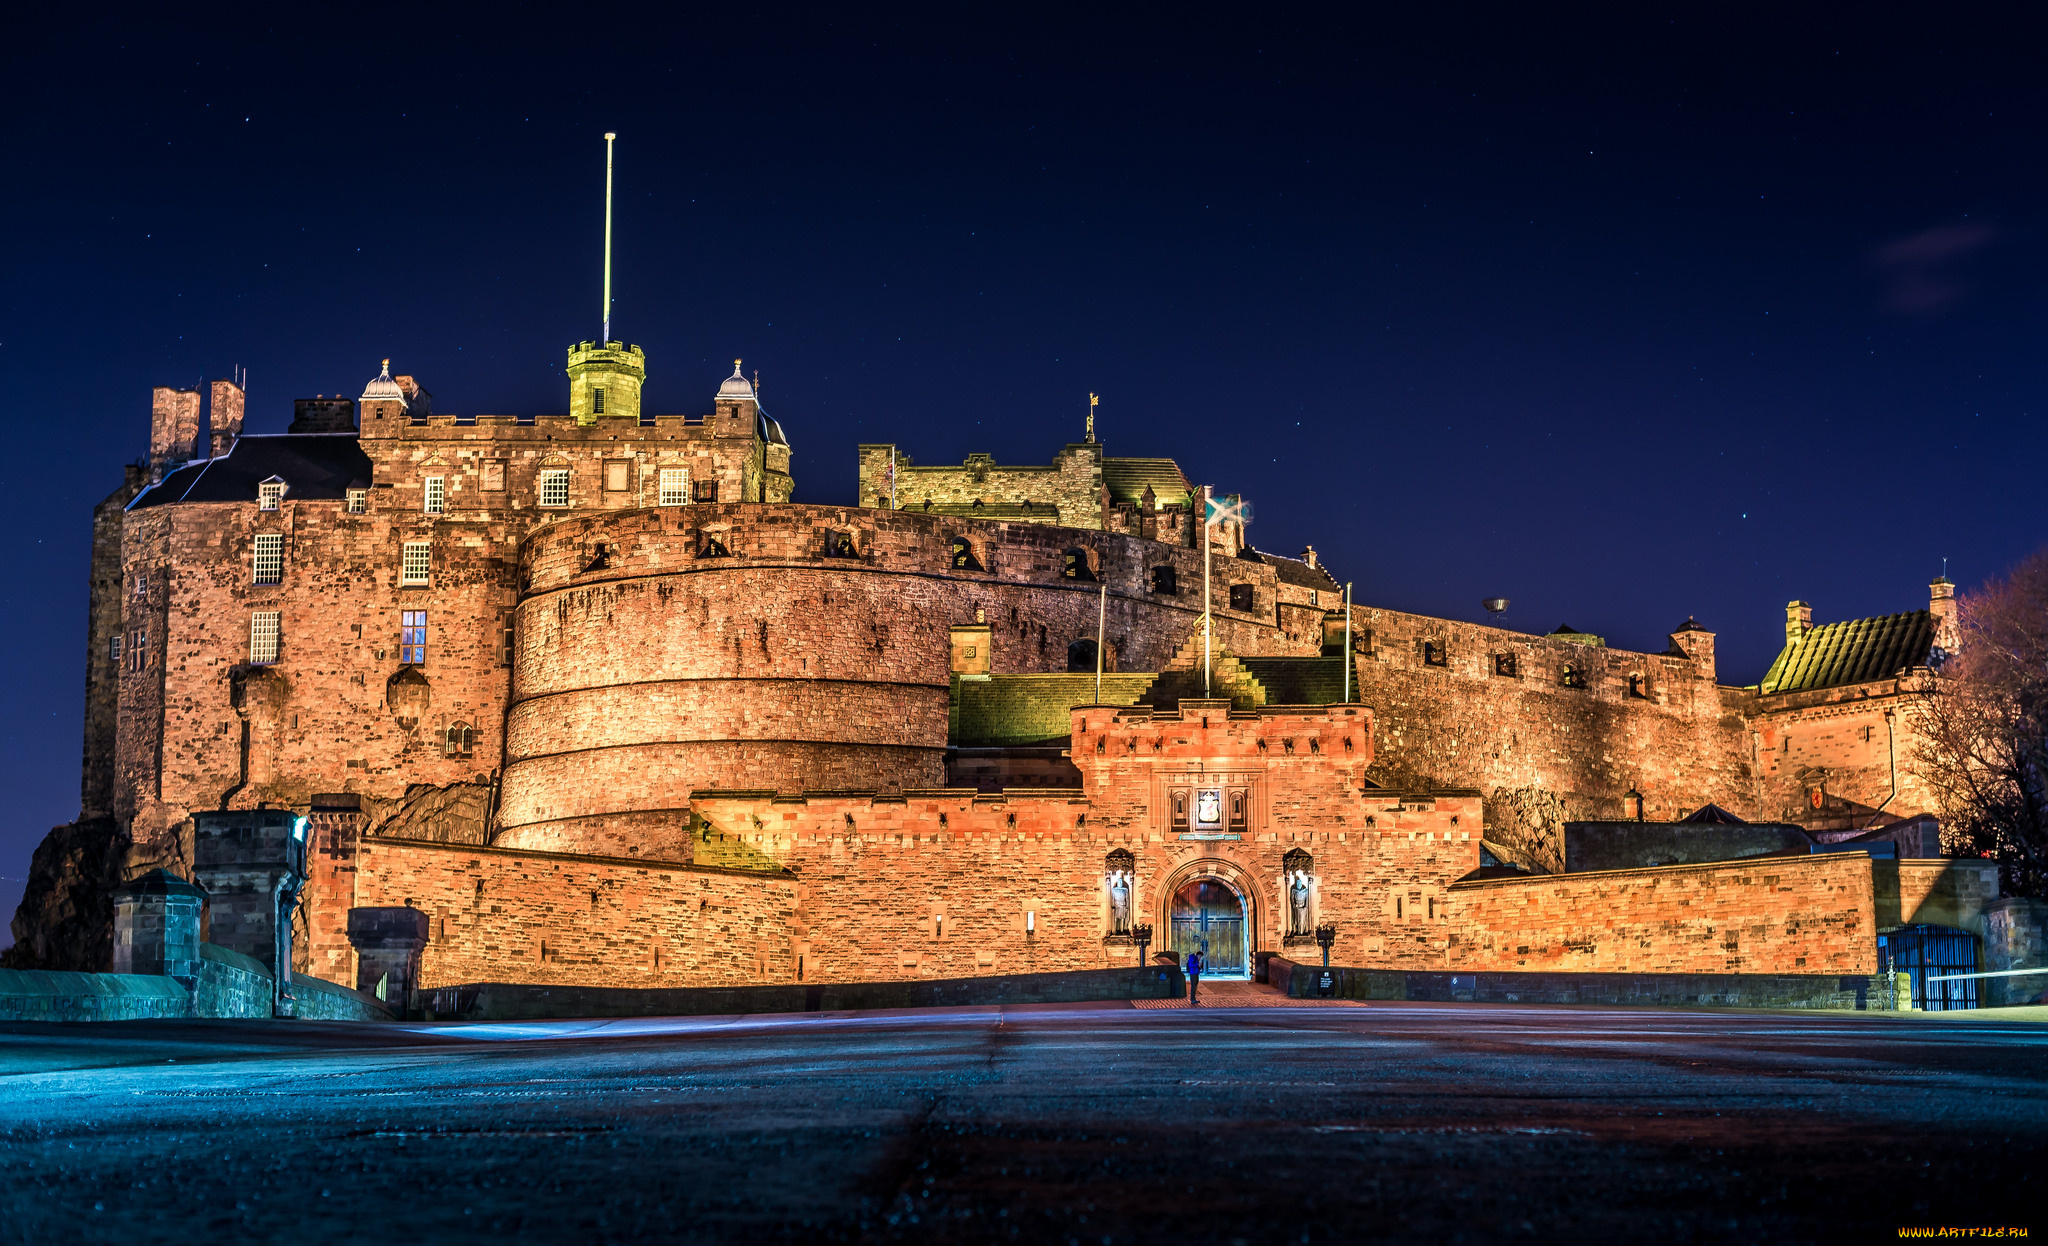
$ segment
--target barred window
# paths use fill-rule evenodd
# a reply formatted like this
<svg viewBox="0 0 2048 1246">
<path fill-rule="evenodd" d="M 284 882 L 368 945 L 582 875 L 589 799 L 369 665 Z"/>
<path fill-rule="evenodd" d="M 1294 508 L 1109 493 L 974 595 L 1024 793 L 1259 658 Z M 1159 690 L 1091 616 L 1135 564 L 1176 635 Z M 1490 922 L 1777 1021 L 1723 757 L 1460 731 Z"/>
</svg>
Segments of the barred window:
<svg viewBox="0 0 2048 1246">
<path fill-rule="evenodd" d="M 347 513 L 354 514 L 366 514 L 368 490 L 361 488 L 351 488 L 346 490 L 345 499 L 345 508 Z"/>
<path fill-rule="evenodd" d="M 689 473 L 686 467 L 662 467 L 659 472 L 659 486 L 658 503 L 662 506 L 672 506 L 683 505 L 689 501 Z"/>
<path fill-rule="evenodd" d="M 594 387 L 592 391 L 593 405 L 593 415 L 605 415 L 605 390 L 601 387 Z"/>
<path fill-rule="evenodd" d="M 129 660 L 128 664 L 130 671 L 141 671 L 147 666 L 147 629 L 138 629 L 132 634 L 128 649 Z"/>
<path fill-rule="evenodd" d="M 431 542 L 405 542 L 403 548 L 400 584 L 405 585 L 425 585 L 431 583 Z"/>
<path fill-rule="evenodd" d="M 109 660 L 118 666 L 122 660 L 123 642 L 123 636 L 117 633 L 109 638 Z"/>
<path fill-rule="evenodd" d="M 445 477 L 432 476 L 424 478 L 424 513 L 438 515 L 446 513 L 446 496 Z"/>
<path fill-rule="evenodd" d="M 268 511 L 278 510 L 286 487 L 285 482 L 278 478 L 272 478 L 259 483 L 258 490 L 258 500 L 259 510 Z"/>
<path fill-rule="evenodd" d="M 281 612 L 253 612 L 251 617 L 249 661 L 253 664 L 260 665 L 273 663 L 278 659 L 281 624 Z"/>
<path fill-rule="evenodd" d="M 564 468 L 543 469 L 539 474 L 539 505 L 543 507 L 567 507 L 569 503 L 569 471 Z"/>
<path fill-rule="evenodd" d="M 400 664 L 418 665 L 424 663 L 427 638 L 427 613 L 423 611 L 401 611 Z"/>
<path fill-rule="evenodd" d="M 700 503 L 716 503 L 718 499 L 718 489 L 716 480 L 698 480 L 693 487 L 693 500 Z"/>
<path fill-rule="evenodd" d="M 279 534 L 257 534 L 254 539 L 253 566 L 253 583 L 260 585 L 273 585 L 281 583 L 283 559 L 283 536 Z"/>
</svg>

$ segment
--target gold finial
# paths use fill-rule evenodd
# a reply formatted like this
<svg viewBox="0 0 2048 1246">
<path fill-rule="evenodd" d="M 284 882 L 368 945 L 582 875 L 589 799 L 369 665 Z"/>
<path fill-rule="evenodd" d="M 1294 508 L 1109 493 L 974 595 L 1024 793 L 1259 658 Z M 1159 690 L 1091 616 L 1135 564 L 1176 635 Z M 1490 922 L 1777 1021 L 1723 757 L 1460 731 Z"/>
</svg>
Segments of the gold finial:
<svg viewBox="0 0 2048 1246">
<path fill-rule="evenodd" d="M 741 366 L 742 360 L 736 357 L 735 362 L 735 376 L 741 375 Z"/>
<path fill-rule="evenodd" d="M 1099 397 L 1091 391 L 1089 395 L 1089 408 L 1086 425 L 1086 440 L 1091 443 L 1095 441 L 1094 423 L 1095 417 L 1095 409 L 1099 402 Z"/>
</svg>

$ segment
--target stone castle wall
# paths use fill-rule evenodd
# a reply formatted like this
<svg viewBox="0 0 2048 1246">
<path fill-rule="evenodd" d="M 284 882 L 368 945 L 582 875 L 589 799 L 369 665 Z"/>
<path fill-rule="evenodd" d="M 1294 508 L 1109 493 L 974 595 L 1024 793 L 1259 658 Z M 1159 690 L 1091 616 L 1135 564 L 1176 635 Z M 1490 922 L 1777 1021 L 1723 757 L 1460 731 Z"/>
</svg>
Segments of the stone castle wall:
<svg viewBox="0 0 2048 1246">
<path fill-rule="evenodd" d="M 430 930 L 419 979 L 423 987 L 485 981 L 627 986 L 711 985 L 794 980 L 795 968 L 792 934 L 797 886 L 789 877 L 682 865 L 373 839 L 362 844 L 361 906 L 411 906 L 428 914 Z"/>
</svg>

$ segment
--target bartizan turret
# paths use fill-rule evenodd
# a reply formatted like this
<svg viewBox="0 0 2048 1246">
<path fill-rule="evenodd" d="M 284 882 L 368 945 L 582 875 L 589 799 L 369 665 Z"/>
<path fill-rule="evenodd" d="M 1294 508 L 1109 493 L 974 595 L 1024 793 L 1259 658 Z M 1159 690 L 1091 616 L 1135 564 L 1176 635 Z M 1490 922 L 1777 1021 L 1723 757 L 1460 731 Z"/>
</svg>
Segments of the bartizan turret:
<svg viewBox="0 0 2048 1246">
<path fill-rule="evenodd" d="M 590 425 L 602 420 L 619 419 L 638 424 L 641 413 L 641 394 L 646 375 L 644 352 L 640 346 L 614 341 L 599 343 L 584 340 L 569 349 L 566 370 L 571 382 L 571 414 L 578 425 Z"/>
</svg>

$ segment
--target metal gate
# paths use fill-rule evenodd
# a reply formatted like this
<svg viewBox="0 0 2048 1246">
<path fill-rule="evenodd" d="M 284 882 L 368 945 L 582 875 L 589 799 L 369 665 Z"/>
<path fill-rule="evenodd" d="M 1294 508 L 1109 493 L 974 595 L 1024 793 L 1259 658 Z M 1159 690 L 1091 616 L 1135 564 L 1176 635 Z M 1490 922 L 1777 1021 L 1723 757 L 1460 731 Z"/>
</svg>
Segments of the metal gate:
<svg viewBox="0 0 2048 1246">
<path fill-rule="evenodd" d="M 1977 937 L 1965 931 L 1937 925 L 1917 924 L 1890 931 L 1878 936 L 1880 960 L 1893 973 L 1903 972 L 1911 975 L 1913 1008 L 1934 1011 L 1978 1008 L 1977 979 L 1967 978 L 1928 983 L 1928 977 L 1978 972 Z"/>
</svg>

